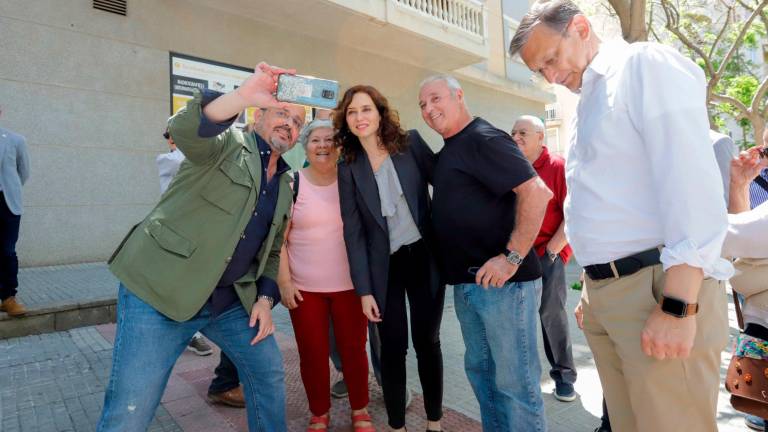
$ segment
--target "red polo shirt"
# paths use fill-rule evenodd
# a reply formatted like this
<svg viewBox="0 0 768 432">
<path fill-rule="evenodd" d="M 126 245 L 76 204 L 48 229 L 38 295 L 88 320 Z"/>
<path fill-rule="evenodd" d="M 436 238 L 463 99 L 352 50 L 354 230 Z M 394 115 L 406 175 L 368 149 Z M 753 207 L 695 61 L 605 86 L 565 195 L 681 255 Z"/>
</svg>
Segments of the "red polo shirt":
<svg viewBox="0 0 768 432">
<path fill-rule="evenodd" d="M 544 146 L 541 154 L 537 160 L 532 164 L 540 177 L 550 189 L 553 193 L 553 197 L 548 203 L 540 231 L 534 243 L 534 247 L 539 257 L 545 254 L 546 245 L 557 231 L 564 219 L 564 211 L 563 206 L 567 191 L 565 176 L 565 162 L 563 158 L 557 155 L 550 155 L 546 146 Z M 563 262 L 567 263 L 572 253 L 570 245 L 566 245 L 559 254 Z"/>
</svg>

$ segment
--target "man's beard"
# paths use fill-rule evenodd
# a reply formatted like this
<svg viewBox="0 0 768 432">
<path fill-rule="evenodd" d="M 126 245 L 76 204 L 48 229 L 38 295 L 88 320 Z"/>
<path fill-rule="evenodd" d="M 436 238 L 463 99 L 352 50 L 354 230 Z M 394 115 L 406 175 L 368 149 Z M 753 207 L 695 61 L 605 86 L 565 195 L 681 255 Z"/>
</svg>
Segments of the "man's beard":
<svg viewBox="0 0 768 432">
<path fill-rule="evenodd" d="M 289 141 L 285 141 L 280 138 L 271 137 L 269 141 L 270 146 L 276 153 L 283 154 L 291 149 L 292 145 Z"/>
<path fill-rule="evenodd" d="M 276 128 L 273 132 L 269 137 L 268 142 L 273 150 L 281 155 L 291 149 L 292 145 L 292 134 L 290 130 L 286 128 Z M 278 134 L 284 131 L 288 138 L 284 139 Z"/>
</svg>

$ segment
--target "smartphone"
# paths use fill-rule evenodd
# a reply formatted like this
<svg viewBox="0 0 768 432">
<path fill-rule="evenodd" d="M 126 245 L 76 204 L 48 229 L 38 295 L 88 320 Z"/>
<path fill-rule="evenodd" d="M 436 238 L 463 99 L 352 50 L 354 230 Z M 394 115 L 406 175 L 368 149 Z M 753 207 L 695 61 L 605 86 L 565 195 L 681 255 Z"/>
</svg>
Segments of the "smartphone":
<svg viewBox="0 0 768 432">
<path fill-rule="evenodd" d="M 337 81 L 327 80 L 309 76 L 282 74 L 278 78 L 278 82 L 276 98 L 280 101 L 326 109 L 335 109 L 337 105 L 337 101 L 339 90 L 339 85 Z"/>
</svg>

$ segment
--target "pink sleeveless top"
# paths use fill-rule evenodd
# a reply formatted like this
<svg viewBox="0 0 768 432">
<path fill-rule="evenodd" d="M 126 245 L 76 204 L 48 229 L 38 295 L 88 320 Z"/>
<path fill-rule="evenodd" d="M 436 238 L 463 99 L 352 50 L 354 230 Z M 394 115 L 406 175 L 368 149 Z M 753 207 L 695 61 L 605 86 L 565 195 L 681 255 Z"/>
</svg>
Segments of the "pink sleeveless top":
<svg viewBox="0 0 768 432">
<path fill-rule="evenodd" d="M 297 199 L 293 207 L 291 228 L 286 242 L 292 281 L 299 290 L 313 292 L 335 292 L 353 289 L 343 233 L 338 186 L 336 181 L 328 186 L 317 186 L 312 184 L 300 170 L 299 189 Z"/>
</svg>

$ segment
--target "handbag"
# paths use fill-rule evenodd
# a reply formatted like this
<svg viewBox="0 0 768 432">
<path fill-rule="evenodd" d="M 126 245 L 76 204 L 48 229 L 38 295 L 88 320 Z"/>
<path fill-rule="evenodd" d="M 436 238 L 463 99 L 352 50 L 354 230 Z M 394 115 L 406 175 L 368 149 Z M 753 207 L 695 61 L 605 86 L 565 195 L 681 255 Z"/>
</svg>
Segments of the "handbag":
<svg viewBox="0 0 768 432">
<path fill-rule="evenodd" d="M 730 400 L 732 407 L 736 410 L 763 418 L 768 418 L 768 360 L 737 356 L 733 354 L 726 374 L 725 387 L 731 395 Z M 733 294 L 738 323 L 740 330 L 744 330 L 743 318 L 739 300 L 734 290 Z"/>
</svg>

